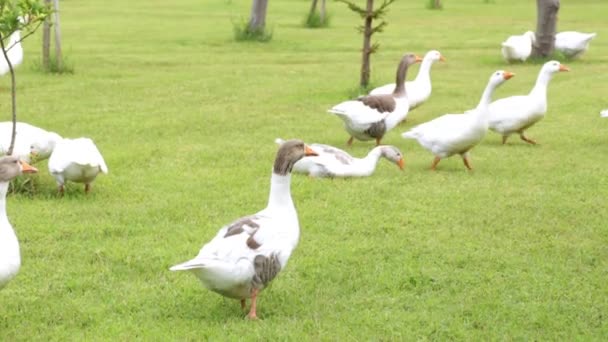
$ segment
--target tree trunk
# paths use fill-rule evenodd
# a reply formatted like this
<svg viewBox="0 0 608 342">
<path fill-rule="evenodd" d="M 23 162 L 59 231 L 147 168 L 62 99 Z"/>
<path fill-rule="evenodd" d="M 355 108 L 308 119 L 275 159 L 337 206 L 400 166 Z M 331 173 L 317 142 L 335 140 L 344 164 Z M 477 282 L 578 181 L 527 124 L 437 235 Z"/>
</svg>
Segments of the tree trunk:
<svg viewBox="0 0 608 342">
<path fill-rule="evenodd" d="M 59 0 L 53 0 L 54 9 L 55 17 L 54 27 L 55 39 L 55 49 L 56 65 L 58 70 L 62 70 L 62 60 L 61 37 L 60 25 L 59 10 Z"/>
<path fill-rule="evenodd" d="M 317 7 L 318 0 L 312 0 L 311 8 L 310 9 L 309 14 L 309 18 L 313 16 L 316 11 L 316 7 Z"/>
<path fill-rule="evenodd" d="M 42 58 L 42 64 L 44 69 L 48 71 L 49 70 L 50 56 L 50 16 L 46 16 L 43 26 L 43 35 Z M 51 0 L 44 0 L 45 5 L 49 7 Z"/>
<path fill-rule="evenodd" d="M 263 30 L 265 26 L 267 8 L 268 0 L 253 0 L 251 14 L 249 23 L 248 28 L 250 32 L 254 32 Z"/>
<path fill-rule="evenodd" d="M 546 57 L 552 54 L 554 49 L 556 29 L 557 19 L 557 15 L 559 10 L 560 4 L 559 0 L 537 0 L 537 18 L 536 39 L 533 45 L 532 56 L 541 57 Z"/>
<path fill-rule="evenodd" d="M 369 83 L 370 73 L 370 63 L 371 45 L 372 26 L 373 0 L 367 0 L 367 5 L 366 10 L 367 14 L 365 18 L 364 33 L 364 40 L 362 54 L 362 63 L 360 85 L 363 88 L 367 87 Z"/>
<path fill-rule="evenodd" d="M 441 6 L 441 0 L 434 0 L 434 8 L 441 8 L 442 4 Z"/>
<path fill-rule="evenodd" d="M 326 0 L 321 0 L 320 17 L 320 21 L 323 25 L 325 23 L 326 11 Z"/>
<path fill-rule="evenodd" d="M 7 54 L 6 48 L 3 41 L 3 38 L 0 34 L 0 47 L 2 51 L 3 57 L 6 61 L 9 67 L 10 72 L 11 76 L 11 85 L 12 117 L 12 128 L 11 139 L 8 151 L 7 150 L 7 155 L 12 155 L 15 143 L 16 135 L 16 82 L 14 70 L 13 66 Z"/>
</svg>

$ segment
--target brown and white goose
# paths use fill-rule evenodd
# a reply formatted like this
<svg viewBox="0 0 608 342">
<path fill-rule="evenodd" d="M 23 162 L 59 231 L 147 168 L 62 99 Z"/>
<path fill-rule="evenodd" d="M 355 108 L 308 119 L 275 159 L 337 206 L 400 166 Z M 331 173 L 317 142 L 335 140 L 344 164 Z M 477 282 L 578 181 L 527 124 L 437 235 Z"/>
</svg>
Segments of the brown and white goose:
<svg viewBox="0 0 608 342">
<path fill-rule="evenodd" d="M 344 121 L 344 127 L 351 137 L 346 144 L 351 145 L 354 138 L 364 141 L 375 139 L 377 144 L 380 145 L 381 140 L 386 133 L 398 125 L 399 122 L 406 118 L 409 110 L 409 105 L 406 92 L 405 82 L 408 66 L 415 63 L 422 61 L 422 59 L 414 54 L 408 53 L 403 56 L 398 66 L 396 74 L 396 82 L 392 94 L 386 95 L 369 95 L 353 100 L 343 102 L 335 106 L 327 111 L 338 116 Z"/>
<path fill-rule="evenodd" d="M 245 308 L 245 298 L 251 298 L 251 307 L 247 318 L 257 319 L 256 306 L 258 293 L 266 287 L 286 265 L 292 252 L 298 244 L 300 231 L 297 213 L 293 203 L 290 191 L 291 173 L 294 164 L 304 156 L 316 154 L 300 140 L 285 141 L 279 148 L 275 160 L 271 179 L 270 192 L 267 207 L 258 213 L 241 218 L 222 228 L 212 240 L 203 246 L 199 253 L 194 259 L 171 267 L 171 271 L 189 271 L 197 277 L 205 287 L 224 296 L 241 300 L 241 307 Z"/>
<path fill-rule="evenodd" d="M 6 211 L 6 196 L 10 181 L 22 173 L 29 173 L 38 172 L 35 168 L 15 157 L 10 156 L 0 157 L 0 289 L 4 288 L 7 284 L 18 272 L 21 264 L 19 243 L 16 235 L 8 219 Z"/>
</svg>

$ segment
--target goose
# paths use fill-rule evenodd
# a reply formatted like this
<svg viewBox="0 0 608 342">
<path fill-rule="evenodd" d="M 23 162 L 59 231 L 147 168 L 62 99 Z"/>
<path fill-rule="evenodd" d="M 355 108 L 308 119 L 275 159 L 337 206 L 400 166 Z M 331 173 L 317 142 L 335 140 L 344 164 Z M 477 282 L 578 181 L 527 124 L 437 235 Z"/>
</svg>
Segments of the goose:
<svg viewBox="0 0 608 342">
<path fill-rule="evenodd" d="M 532 144 L 537 144 L 534 140 L 525 136 L 524 131 L 532 126 L 543 118 L 547 109 L 547 86 L 554 73 L 559 72 L 568 71 L 571 69 L 557 61 L 549 61 L 542 66 L 537 78 L 535 86 L 528 95 L 517 96 L 513 96 L 497 100 L 491 103 L 489 107 L 490 113 L 488 121 L 490 130 L 502 135 L 502 142 L 504 145 L 511 134 L 518 133 L 521 139 L 526 142 Z"/>
<path fill-rule="evenodd" d="M 33 162 L 49 158 L 50 155 L 56 143 L 62 139 L 60 135 L 54 132 L 48 131 L 24 122 L 16 122 L 16 133 L 15 144 L 12 155 L 28 163 L 33 163 Z M 0 154 L 6 154 L 9 148 L 12 134 L 12 122 L 7 121 L 5 122 L 0 122 Z"/>
<path fill-rule="evenodd" d="M 527 31 L 522 35 L 514 35 L 510 36 L 507 40 L 501 43 L 501 50 L 504 60 L 508 62 L 518 61 L 525 62 L 530 55 L 532 50 L 532 46 L 535 41 L 535 33 L 531 31 Z"/>
<path fill-rule="evenodd" d="M 568 58 L 574 59 L 580 57 L 588 49 L 590 41 L 596 36 L 596 33 L 585 33 L 573 31 L 564 31 L 556 34 L 555 39 L 555 49 L 561 52 Z"/>
<path fill-rule="evenodd" d="M 482 140 L 488 129 L 488 122 L 487 117 L 489 112 L 488 106 L 491 101 L 491 96 L 494 90 L 505 81 L 514 76 L 511 72 L 499 70 L 493 73 L 482 95 L 479 103 L 475 109 L 468 111 L 463 114 L 446 114 L 430 121 L 417 126 L 402 134 L 402 137 L 409 139 L 416 139 L 422 147 L 432 152 L 435 156 L 431 166 L 431 170 L 435 170 L 437 165 L 441 159 L 449 157 L 455 154 L 460 154 L 467 169 L 472 170 L 469 159 L 469 151 Z"/>
<path fill-rule="evenodd" d="M 88 138 L 69 139 L 65 138 L 57 142 L 48 162 L 48 168 L 51 175 L 55 178 L 58 185 L 59 194 L 63 196 L 65 181 L 71 181 L 85 184 L 85 193 L 89 193 L 91 188 L 91 184 L 100 172 L 107 174 L 108 170 L 104 159 L 96 146 L 92 140 Z"/>
<path fill-rule="evenodd" d="M 409 105 L 409 111 L 411 111 L 424 103 L 431 96 L 432 88 L 430 74 L 431 66 L 437 61 L 445 61 L 445 59 L 438 50 L 431 50 L 424 56 L 416 78 L 412 81 L 405 82 L 405 88 Z M 374 89 L 370 92 L 370 95 L 381 95 L 385 94 L 390 95 L 395 88 L 395 83 L 390 83 Z"/>
<path fill-rule="evenodd" d="M 409 53 L 403 56 L 398 66 L 396 76 L 396 85 L 391 95 L 368 95 L 355 100 L 345 101 L 331 108 L 328 112 L 336 115 L 343 120 L 346 131 L 350 134 L 350 138 L 347 142 L 348 146 L 352 145 L 354 138 L 365 141 L 375 139 L 378 146 L 385 133 L 392 129 L 407 116 L 409 109 L 404 83 L 406 76 L 408 66 L 422 60 L 419 56 Z"/>
<path fill-rule="evenodd" d="M 402 153 L 396 147 L 388 145 L 382 145 L 374 147 L 365 158 L 355 158 L 346 152 L 338 148 L 328 145 L 315 143 L 313 144 L 306 144 L 318 155 L 305 157 L 294 164 L 293 172 L 307 174 L 312 177 L 363 177 L 370 176 L 375 170 L 378 160 L 382 157 L 396 164 L 402 171 L 404 167 L 404 161 Z M 285 142 L 280 138 L 275 140 L 276 144 L 281 144 Z"/>
<path fill-rule="evenodd" d="M 251 297 L 251 304 L 248 319 L 257 319 L 256 307 L 258 294 L 269 284 L 286 265 L 299 240 L 300 232 L 297 213 L 292 200 L 290 188 L 292 168 L 296 162 L 305 156 L 317 155 L 312 149 L 299 140 L 289 140 L 280 145 L 274 163 L 270 185 L 270 191 L 267 207 L 258 213 L 241 218 L 221 228 L 215 237 L 204 245 L 196 257 L 190 260 L 171 267 L 170 271 L 189 271 L 200 280 L 206 288 L 229 298 L 240 299 L 242 309 L 245 309 L 246 299 Z"/>
<path fill-rule="evenodd" d="M 608 109 L 606 109 L 600 112 L 601 117 L 608 117 Z"/>
<path fill-rule="evenodd" d="M 13 277 L 18 273 L 21 263 L 19 243 L 16 235 L 8 219 L 6 209 L 6 197 L 8 190 L 10 181 L 22 173 L 32 173 L 37 172 L 37 169 L 13 156 L 0 157 L 0 290 L 4 288 Z"/>
<path fill-rule="evenodd" d="M 16 30 L 9 36 L 9 40 L 6 46 L 8 59 L 9 59 L 14 69 L 21 64 L 23 60 L 23 49 L 21 43 L 21 37 L 20 30 Z M 2 53 L 0 51 L 0 76 L 4 75 L 10 71 L 7 61 Z M 18 17 L 19 21 L 23 24 L 25 23 L 23 17 Z"/>
</svg>

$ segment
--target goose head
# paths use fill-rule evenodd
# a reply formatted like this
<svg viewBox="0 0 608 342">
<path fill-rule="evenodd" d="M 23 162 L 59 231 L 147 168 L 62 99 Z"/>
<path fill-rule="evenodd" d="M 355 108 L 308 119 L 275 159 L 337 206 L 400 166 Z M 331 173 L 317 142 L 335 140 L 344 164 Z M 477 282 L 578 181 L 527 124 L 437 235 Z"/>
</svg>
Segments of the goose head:
<svg viewBox="0 0 608 342">
<path fill-rule="evenodd" d="M 428 51 L 424 58 L 424 60 L 428 60 L 432 62 L 440 61 L 445 62 L 446 60 L 440 52 L 436 50 L 430 50 L 432 51 Z"/>
<path fill-rule="evenodd" d="M 38 171 L 38 170 L 27 163 L 18 159 L 18 158 L 11 156 L 6 156 L 4 157 L 0 157 L 0 182 L 8 182 L 15 178 L 23 173 L 34 173 Z"/>
<path fill-rule="evenodd" d="M 306 156 L 317 156 L 318 154 L 314 151 L 301 140 L 288 140 L 281 144 L 277 152 L 273 169 L 274 173 L 281 175 L 285 175 L 291 172 L 293 166 L 297 161 Z"/>
<path fill-rule="evenodd" d="M 62 138 L 58 134 L 53 132 L 50 132 L 43 137 L 41 137 L 33 142 L 30 147 L 30 155 L 32 159 L 45 159 L 49 158 L 55 146 Z"/>
<path fill-rule="evenodd" d="M 488 83 L 494 87 L 496 87 L 500 85 L 514 76 L 515 76 L 515 74 L 511 72 L 502 70 L 496 70 L 491 76 Z"/>
<path fill-rule="evenodd" d="M 570 71 L 570 69 L 566 66 L 555 60 L 551 60 L 553 61 L 546 62 L 543 66 L 541 70 L 542 72 L 547 73 L 554 74 L 552 73 Z"/>
<path fill-rule="evenodd" d="M 405 162 L 402 154 L 400 150 L 393 146 L 382 146 L 381 149 L 381 156 L 396 164 L 402 171 L 404 168 Z"/>
</svg>

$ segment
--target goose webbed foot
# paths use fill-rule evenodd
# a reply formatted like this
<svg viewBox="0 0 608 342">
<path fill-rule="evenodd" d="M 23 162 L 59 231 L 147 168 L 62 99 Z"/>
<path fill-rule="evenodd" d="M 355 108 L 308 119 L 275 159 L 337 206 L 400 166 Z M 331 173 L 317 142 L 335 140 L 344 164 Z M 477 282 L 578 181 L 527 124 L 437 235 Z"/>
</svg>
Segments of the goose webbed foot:
<svg viewBox="0 0 608 342">
<path fill-rule="evenodd" d="M 534 140 L 525 136 L 524 133 L 520 133 L 520 136 L 521 140 L 522 140 L 530 144 L 535 145 L 538 143 Z"/>
<path fill-rule="evenodd" d="M 354 139 L 355 138 L 351 136 L 349 140 L 347 141 L 347 145 L 350 146 L 352 146 Z"/>
<path fill-rule="evenodd" d="M 436 156 L 433 161 L 431 166 L 430 170 L 435 171 L 436 169 L 437 164 L 440 162 L 441 158 Z"/>
</svg>

